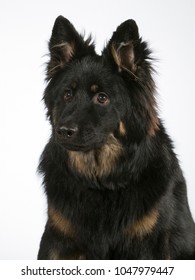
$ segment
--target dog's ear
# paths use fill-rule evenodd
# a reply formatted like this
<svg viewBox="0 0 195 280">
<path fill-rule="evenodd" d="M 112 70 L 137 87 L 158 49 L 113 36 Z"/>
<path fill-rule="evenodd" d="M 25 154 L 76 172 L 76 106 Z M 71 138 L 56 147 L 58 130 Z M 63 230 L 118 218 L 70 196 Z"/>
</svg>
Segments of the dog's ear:
<svg viewBox="0 0 195 280">
<path fill-rule="evenodd" d="M 132 103 L 131 110 L 131 123 L 135 124 L 136 130 L 131 125 L 132 135 L 138 135 L 135 137 L 142 137 L 146 131 L 151 136 L 155 135 L 155 133 L 159 126 L 158 116 L 156 111 L 155 86 L 152 75 L 154 70 L 153 69 L 150 62 L 151 59 L 149 50 L 146 42 L 142 41 L 142 39 L 139 35 L 138 28 L 134 20 L 127 20 L 120 25 L 113 34 L 102 54 L 106 62 L 112 67 L 113 71 L 117 71 L 127 82 L 128 86 L 130 81 L 132 86 L 131 99 Z M 138 86 L 134 87 L 134 82 L 139 83 L 139 91 Z M 140 124 L 140 120 L 145 120 L 141 122 L 141 127 Z"/>
<path fill-rule="evenodd" d="M 64 66 L 75 58 L 79 58 L 88 54 L 95 54 L 93 42 L 91 44 L 91 36 L 86 40 L 76 31 L 74 27 L 67 19 L 60 15 L 55 21 L 50 40 L 49 45 L 50 56 L 50 60 L 47 67 L 47 78 L 50 79 L 55 73 L 64 68 Z"/>
<path fill-rule="evenodd" d="M 139 66 L 143 66 L 149 56 L 150 52 L 147 48 L 147 44 L 140 39 L 138 29 L 136 22 L 133 20 L 127 20 L 121 24 L 113 34 L 112 38 L 111 38 L 103 52 L 103 55 L 114 63 L 117 68 L 119 72 L 125 71 L 129 73 L 132 77 L 136 78 L 140 75 L 137 75 L 138 69 Z"/>
</svg>

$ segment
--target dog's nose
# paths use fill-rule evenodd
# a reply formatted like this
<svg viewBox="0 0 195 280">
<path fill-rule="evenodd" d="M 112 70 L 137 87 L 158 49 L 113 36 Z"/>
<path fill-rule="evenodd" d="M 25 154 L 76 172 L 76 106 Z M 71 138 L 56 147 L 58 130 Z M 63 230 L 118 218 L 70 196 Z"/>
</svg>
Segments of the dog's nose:
<svg viewBox="0 0 195 280">
<path fill-rule="evenodd" d="M 57 133 L 61 136 L 63 136 L 69 138 L 73 137 L 77 133 L 78 129 L 75 125 L 75 127 L 70 127 L 62 126 L 58 128 Z"/>
</svg>

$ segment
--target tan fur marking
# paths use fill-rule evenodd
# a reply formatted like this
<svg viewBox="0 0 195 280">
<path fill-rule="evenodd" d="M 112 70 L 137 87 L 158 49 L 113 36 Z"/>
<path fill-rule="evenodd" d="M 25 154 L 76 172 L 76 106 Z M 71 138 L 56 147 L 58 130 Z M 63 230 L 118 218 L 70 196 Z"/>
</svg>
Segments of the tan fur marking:
<svg viewBox="0 0 195 280">
<path fill-rule="evenodd" d="M 49 259 L 52 260 L 59 260 L 60 258 L 58 253 L 57 250 L 52 249 L 52 250 L 49 251 Z"/>
<path fill-rule="evenodd" d="M 151 136 L 155 136 L 156 131 L 159 130 L 159 122 L 157 118 L 153 116 L 151 116 L 150 127 L 148 131 L 148 134 Z"/>
<path fill-rule="evenodd" d="M 156 108 L 155 110 L 156 106 L 156 103 L 154 97 L 153 100 L 150 101 L 150 107 L 148 107 L 149 122 L 148 135 L 153 136 L 155 135 L 156 131 L 160 130 L 159 129 L 159 121 L 157 115 Z"/>
<path fill-rule="evenodd" d="M 75 83 L 74 81 L 71 85 L 73 89 L 76 89 L 77 85 L 76 81 Z"/>
<path fill-rule="evenodd" d="M 62 43 L 54 45 L 52 48 L 53 49 L 57 48 L 60 50 L 61 54 L 56 60 L 56 58 L 52 58 L 52 56 L 51 55 L 51 60 L 49 64 L 48 65 L 47 73 L 48 77 L 50 77 L 57 71 L 61 68 L 63 68 L 65 64 L 69 62 L 72 58 L 73 57 L 75 52 L 75 48 L 72 42 L 72 44 L 66 42 L 62 42 Z M 52 51 L 51 52 L 52 54 Z"/>
<path fill-rule="evenodd" d="M 83 260 L 87 258 L 82 254 L 78 252 L 75 253 L 70 255 L 61 255 L 56 249 L 52 249 L 51 251 L 50 249 L 49 256 L 50 260 Z"/>
<path fill-rule="evenodd" d="M 90 89 L 92 93 L 97 93 L 99 88 L 98 85 L 94 84 L 95 85 L 92 85 Z"/>
<path fill-rule="evenodd" d="M 119 67 L 119 71 L 121 71 L 120 67 L 121 65 L 121 60 L 118 54 L 116 49 L 115 44 L 112 44 L 111 48 L 111 52 L 114 59 L 116 63 Z"/>
<path fill-rule="evenodd" d="M 119 131 L 122 136 L 126 135 L 126 131 L 124 123 L 121 121 L 120 120 L 119 127 Z"/>
<path fill-rule="evenodd" d="M 135 222 L 135 223 L 125 230 L 125 234 L 127 234 L 133 237 L 143 238 L 146 235 L 150 234 L 155 226 L 157 222 L 158 218 L 158 211 L 155 209 L 141 219 Z"/>
<path fill-rule="evenodd" d="M 62 52 L 62 53 L 64 56 L 63 58 L 65 62 L 68 62 L 72 57 L 73 56 L 75 51 L 74 50 L 74 45 L 66 42 L 63 42 L 59 44 L 53 46 L 53 48 L 60 48 Z"/>
<path fill-rule="evenodd" d="M 52 226 L 67 236 L 73 236 L 75 231 L 74 227 L 70 220 L 69 220 L 65 217 L 58 211 L 50 207 L 48 210 L 49 221 L 50 221 Z"/>
<path fill-rule="evenodd" d="M 127 72 L 137 80 L 139 80 L 139 79 L 135 73 L 137 69 L 137 67 L 133 62 L 134 58 L 134 54 L 133 53 L 129 54 L 127 50 L 127 55 L 126 53 L 122 51 L 123 47 L 127 47 L 127 48 L 133 44 L 130 42 L 127 43 L 121 43 L 118 47 L 114 42 L 111 47 L 111 52 L 113 57 L 115 61 L 118 66 L 119 73 L 120 72 L 123 70 L 127 71 Z M 129 64 L 128 61 L 133 63 L 131 63 Z M 132 65 L 130 66 L 132 67 L 128 67 L 128 66 Z M 125 61 L 125 65 L 124 63 Z M 126 65 L 127 63 L 127 66 Z"/>
<path fill-rule="evenodd" d="M 108 175 L 112 170 L 115 165 L 118 158 L 122 152 L 122 146 L 115 137 L 111 134 L 108 138 L 108 139 L 105 145 L 99 149 L 86 152 L 69 151 L 69 156 L 71 165 L 80 173 L 86 176 L 91 177 L 100 177 L 106 175 Z"/>
</svg>

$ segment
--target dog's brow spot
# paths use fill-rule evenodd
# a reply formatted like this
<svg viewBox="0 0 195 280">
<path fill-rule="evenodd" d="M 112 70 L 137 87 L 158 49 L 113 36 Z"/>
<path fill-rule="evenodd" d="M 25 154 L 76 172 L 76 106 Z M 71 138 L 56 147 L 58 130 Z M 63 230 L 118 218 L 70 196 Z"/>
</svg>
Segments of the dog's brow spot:
<svg viewBox="0 0 195 280">
<path fill-rule="evenodd" d="M 77 86 L 77 83 L 75 82 L 74 81 L 71 85 L 74 90 Z"/>
<path fill-rule="evenodd" d="M 91 88 L 90 89 L 92 93 L 97 93 L 99 88 L 99 86 L 95 84 L 91 85 Z"/>
</svg>

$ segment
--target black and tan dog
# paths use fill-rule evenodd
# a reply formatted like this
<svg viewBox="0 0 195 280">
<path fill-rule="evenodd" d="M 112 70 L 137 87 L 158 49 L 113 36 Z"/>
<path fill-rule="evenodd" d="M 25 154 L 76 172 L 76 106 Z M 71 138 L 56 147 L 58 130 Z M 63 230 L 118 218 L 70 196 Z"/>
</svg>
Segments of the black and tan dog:
<svg viewBox="0 0 195 280">
<path fill-rule="evenodd" d="M 56 19 L 49 45 L 50 55 L 50 60 L 47 67 L 47 76 L 48 84 L 44 94 L 44 99 L 52 129 L 51 137 L 41 157 L 39 169 L 43 176 L 43 181 L 48 203 L 48 221 L 41 241 L 38 259 L 195 259 L 195 226 L 188 206 L 185 182 L 170 140 L 157 114 L 157 108 L 155 100 L 155 86 L 152 76 L 153 70 L 151 64 L 150 53 L 145 42 L 139 37 L 137 25 L 133 20 L 127 20 L 119 26 L 100 56 L 96 54 L 93 44 L 90 39 L 85 40 L 75 29 L 68 20 L 61 16 Z"/>
</svg>

